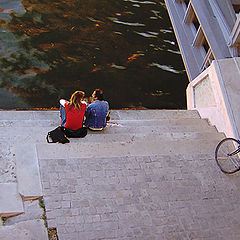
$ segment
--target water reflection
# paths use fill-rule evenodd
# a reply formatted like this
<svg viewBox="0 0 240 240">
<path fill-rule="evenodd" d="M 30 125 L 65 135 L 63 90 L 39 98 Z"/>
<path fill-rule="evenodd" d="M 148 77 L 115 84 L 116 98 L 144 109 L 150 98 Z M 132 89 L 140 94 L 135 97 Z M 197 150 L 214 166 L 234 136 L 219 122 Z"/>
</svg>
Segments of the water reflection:
<svg viewBox="0 0 240 240">
<path fill-rule="evenodd" d="M 152 63 L 148 65 L 150 66 L 157 67 L 163 70 L 175 73 L 176 74 L 178 74 L 182 72 L 180 71 L 175 70 L 172 66 L 162 65 L 161 65 L 157 63 Z"/>
<path fill-rule="evenodd" d="M 125 0 L 120 1 L 106 0 L 90 0 L 86 1 L 80 0 L 65 1 L 51 0 L 1 0 L 0 5 L 0 108 L 39 107 L 57 107 L 59 98 L 69 98 L 72 92 L 78 89 L 84 90 L 89 96 L 94 88 L 103 88 L 107 99 L 110 103 L 112 108 L 138 107 L 155 108 L 185 108 L 185 89 L 188 81 L 184 69 L 176 42 L 163 0 L 159 1 L 147 1 Z M 9 99 L 8 104 L 5 99 Z"/>
<path fill-rule="evenodd" d="M 135 26 L 136 27 L 145 26 L 145 24 L 141 23 L 137 23 L 131 22 L 133 23 L 121 21 L 116 18 L 111 17 L 107 18 L 109 19 L 115 23 L 121 24 L 129 26 Z"/>
</svg>

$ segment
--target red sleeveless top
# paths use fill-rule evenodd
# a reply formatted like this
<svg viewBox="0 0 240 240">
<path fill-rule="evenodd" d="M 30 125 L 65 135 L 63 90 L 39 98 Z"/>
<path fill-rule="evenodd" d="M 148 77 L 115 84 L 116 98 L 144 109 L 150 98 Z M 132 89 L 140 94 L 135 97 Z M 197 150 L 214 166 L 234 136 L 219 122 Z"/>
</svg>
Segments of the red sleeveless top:
<svg viewBox="0 0 240 240">
<path fill-rule="evenodd" d="M 79 111 L 80 110 L 74 107 L 74 106 L 71 108 L 69 103 L 65 103 L 66 115 L 66 122 L 65 127 L 74 130 L 76 130 L 82 127 L 83 120 L 85 113 L 86 108 L 86 104 L 84 103 L 81 104 L 81 110 Z"/>
</svg>

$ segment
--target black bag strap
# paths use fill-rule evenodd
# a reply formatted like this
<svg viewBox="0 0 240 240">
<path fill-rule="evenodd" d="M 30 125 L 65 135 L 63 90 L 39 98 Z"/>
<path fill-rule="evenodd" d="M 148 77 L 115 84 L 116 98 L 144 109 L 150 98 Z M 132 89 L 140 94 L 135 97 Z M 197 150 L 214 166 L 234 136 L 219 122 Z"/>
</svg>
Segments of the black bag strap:
<svg viewBox="0 0 240 240">
<path fill-rule="evenodd" d="M 46 137 L 47 142 L 50 143 L 55 143 L 52 141 L 50 141 L 50 137 L 49 139 L 50 135 L 49 132 Z"/>
</svg>

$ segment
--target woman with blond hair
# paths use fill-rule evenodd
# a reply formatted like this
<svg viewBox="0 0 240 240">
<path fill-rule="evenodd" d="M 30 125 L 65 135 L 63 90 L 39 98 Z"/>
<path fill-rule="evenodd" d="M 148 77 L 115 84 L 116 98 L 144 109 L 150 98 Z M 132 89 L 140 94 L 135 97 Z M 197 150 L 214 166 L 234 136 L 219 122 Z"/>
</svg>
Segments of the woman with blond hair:
<svg viewBox="0 0 240 240">
<path fill-rule="evenodd" d="M 86 102 L 82 101 L 85 94 L 83 91 L 75 91 L 72 95 L 69 102 L 64 99 L 60 99 L 60 110 L 61 126 L 72 130 L 76 130 L 82 128 L 83 122 L 84 117 L 86 109 Z"/>
</svg>

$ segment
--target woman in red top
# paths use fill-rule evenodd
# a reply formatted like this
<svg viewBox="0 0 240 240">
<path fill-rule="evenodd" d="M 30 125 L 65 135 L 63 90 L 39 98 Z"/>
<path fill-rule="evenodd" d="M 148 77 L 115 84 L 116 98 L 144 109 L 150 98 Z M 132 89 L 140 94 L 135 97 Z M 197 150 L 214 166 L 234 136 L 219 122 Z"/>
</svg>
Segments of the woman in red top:
<svg viewBox="0 0 240 240">
<path fill-rule="evenodd" d="M 60 100 L 60 108 L 61 126 L 74 130 L 76 130 L 82 127 L 82 125 L 85 113 L 86 107 L 86 102 L 82 101 L 83 98 L 85 94 L 83 91 L 75 91 L 72 95 L 69 102 L 63 99 Z"/>
</svg>

